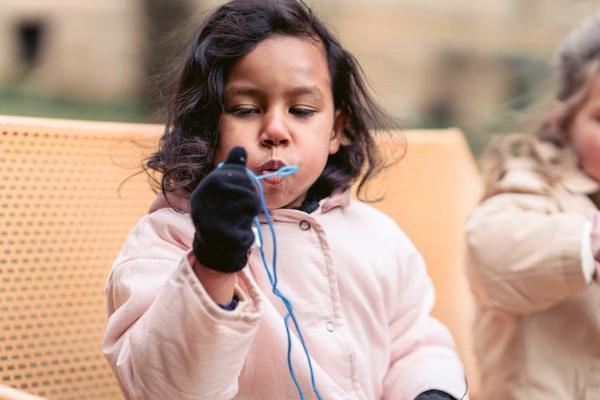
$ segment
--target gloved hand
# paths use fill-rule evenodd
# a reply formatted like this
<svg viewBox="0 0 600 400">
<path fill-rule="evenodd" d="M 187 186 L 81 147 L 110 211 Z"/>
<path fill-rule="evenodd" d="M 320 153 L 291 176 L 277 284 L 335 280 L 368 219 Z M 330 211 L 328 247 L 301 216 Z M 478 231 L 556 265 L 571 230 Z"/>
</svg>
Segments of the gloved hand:
<svg viewBox="0 0 600 400">
<path fill-rule="evenodd" d="M 226 273 L 232 273 L 240 270 L 247 264 L 248 252 L 254 241 L 254 234 L 252 230 L 253 219 L 259 212 L 260 203 L 257 192 L 253 183 L 246 172 L 246 151 L 240 147 L 235 147 L 229 153 L 222 168 L 216 168 L 203 179 L 192 194 L 190 203 L 191 215 L 196 231 L 193 243 L 193 251 L 198 261 L 206 267 L 215 270 Z"/>
<path fill-rule="evenodd" d="M 425 392 L 424 392 L 417 396 L 415 400 L 456 400 L 454 397 L 447 393 L 439 390 L 429 390 Z"/>
<path fill-rule="evenodd" d="M 592 249 L 593 254 L 596 261 L 598 273 L 600 273 L 600 210 L 595 210 L 591 218 L 592 227 L 591 237 Z"/>
</svg>

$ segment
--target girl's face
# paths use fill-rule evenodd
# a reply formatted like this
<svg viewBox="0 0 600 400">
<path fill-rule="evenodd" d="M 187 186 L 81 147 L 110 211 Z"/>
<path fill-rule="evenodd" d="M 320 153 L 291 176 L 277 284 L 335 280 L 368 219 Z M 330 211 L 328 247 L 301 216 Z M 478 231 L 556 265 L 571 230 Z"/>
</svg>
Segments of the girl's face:
<svg viewBox="0 0 600 400">
<path fill-rule="evenodd" d="M 589 175 L 596 180 L 600 182 L 600 73 L 597 73 L 591 83 L 591 88 L 585 101 L 577 112 L 568 132 L 570 140 L 578 156 L 582 169 Z"/>
<path fill-rule="evenodd" d="M 231 70 L 226 84 L 225 109 L 220 122 L 219 141 L 216 152 L 215 163 L 223 160 L 234 146 L 243 146 L 248 154 L 248 168 L 258 175 L 267 173 L 289 164 L 299 166 L 299 172 L 282 179 L 276 177 L 262 180 L 265 197 L 269 208 L 295 207 L 300 206 L 309 188 L 322 173 L 329 155 L 338 151 L 345 117 L 334 109 L 330 79 L 325 51 L 320 43 L 308 38 L 274 35 L 260 42 L 255 49 L 236 62 Z"/>
</svg>

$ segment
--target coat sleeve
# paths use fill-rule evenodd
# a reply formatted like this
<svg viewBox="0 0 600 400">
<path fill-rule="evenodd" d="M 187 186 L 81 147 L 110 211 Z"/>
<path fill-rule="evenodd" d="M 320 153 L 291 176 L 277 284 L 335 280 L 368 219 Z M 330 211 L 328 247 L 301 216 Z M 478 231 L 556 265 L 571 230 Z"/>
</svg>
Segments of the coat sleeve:
<svg viewBox="0 0 600 400">
<path fill-rule="evenodd" d="M 389 301 L 392 305 L 389 332 L 391 340 L 391 357 L 389 370 L 384 380 L 384 400 L 400 399 L 413 400 L 420 394 L 429 390 L 438 390 L 450 394 L 457 399 L 468 399 L 463 367 L 455 348 L 451 335 L 445 326 L 430 314 L 434 303 L 434 291 L 431 280 L 427 274 L 422 257 L 410 243 L 408 257 L 400 262 L 408 268 L 403 268 L 403 273 L 399 280 L 400 284 L 395 292 L 395 300 Z"/>
<path fill-rule="evenodd" d="M 114 266 L 107 282 L 106 294 L 109 317 L 103 343 L 103 351 L 127 399 L 232 399 L 238 391 L 237 379 L 251 344 L 260 314 L 259 295 L 244 275 L 240 274 L 240 282 L 247 284 L 245 291 L 236 286 L 236 295 L 241 300 L 234 311 L 225 311 L 213 302 L 192 270 L 193 256 L 182 251 L 180 258 L 134 258 Z"/>
<path fill-rule="evenodd" d="M 562 212 L 554 199 L 548 195 L 532 193 L 500 193 L 485 200 L 467 222 L 466 235 L 469 261 L 468 272 L 473 291 L 480 304 L 516 314 L 523 314 L 544 310 L 567 298 L 583 291 L 587 286 L 582 266 L 582 244 L 586 219 L 578 214 Z"/>
</svg>

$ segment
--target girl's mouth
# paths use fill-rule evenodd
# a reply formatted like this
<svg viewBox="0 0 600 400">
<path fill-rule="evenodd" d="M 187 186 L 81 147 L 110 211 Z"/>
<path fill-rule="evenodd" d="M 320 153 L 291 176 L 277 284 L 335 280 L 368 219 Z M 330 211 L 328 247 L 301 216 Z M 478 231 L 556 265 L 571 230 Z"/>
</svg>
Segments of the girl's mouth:
<svg viewBox="0 0 600 400">
<path fill-rule="evenodd" d="M 272 159 L 260 165 L 257 169 L 257 174 L 258 176 L 270 174 L 275 172 L 286 165 L 286 163 L 280 160 Z M 273 186 L 281 184 L 283 181 L 284 177 L 276 175 L 265 178 L 260 181 Z"/>
<path fill-rule="evenodd" d="M 283 177 L 275 175 L 276 176 L 271 176 L 262 180 L 262 182 L 266 183 L 270 185 L 278 185 L 282 183 L 283 181 Z"/>
</svg>

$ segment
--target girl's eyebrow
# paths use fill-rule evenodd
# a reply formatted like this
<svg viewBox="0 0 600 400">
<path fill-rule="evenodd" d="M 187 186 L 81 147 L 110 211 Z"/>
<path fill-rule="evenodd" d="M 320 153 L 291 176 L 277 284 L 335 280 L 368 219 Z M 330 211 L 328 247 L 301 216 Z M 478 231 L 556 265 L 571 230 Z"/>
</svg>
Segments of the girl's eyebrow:
<svg viewBox="0 0 600 400">
<path fill-rule="evenodd" d="M 286 91 L 286 95 L 293 97 L 297 97 L 305 95 L 314 97 L 317 100 L 323 100 L 324 96 L 322 92 L 318 86 L 314 85 L 308 86 L 298 86 Z"/>
<path fill-rule="evenodd" d="M 243 95 L 259 95 L 261 94 L 261 90 L 256 87 L 243 85 L 232 85 L 226 87 L 226 96 Z"/>
<path fill-rule="evenodd" d="M 308 85 L 306 86 L 297 86 L 285 91 L 285 95 L 289 97 L 309 96 L 313 97 L 317 100 L 323 100 L 325 96 L 317 85 Z M 264 91 L 257 87 L 253 86 L 232 84 L 226 88 L 226 96 L 244 95 L 255 96 L 264 96 Z"/>
</svg>

